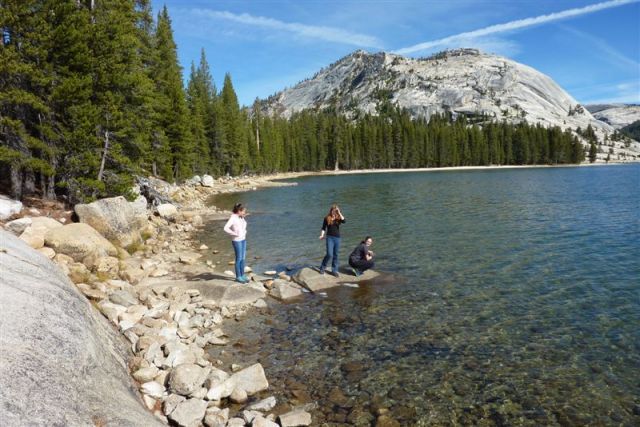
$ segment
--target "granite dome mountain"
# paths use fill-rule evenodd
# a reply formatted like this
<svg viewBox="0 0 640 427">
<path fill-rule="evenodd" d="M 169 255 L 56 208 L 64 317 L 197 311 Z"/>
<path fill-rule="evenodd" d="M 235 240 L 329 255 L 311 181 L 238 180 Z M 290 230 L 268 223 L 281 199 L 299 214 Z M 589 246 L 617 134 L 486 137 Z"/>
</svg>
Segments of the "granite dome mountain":
<svg viewBox="0 0 640 427">
<path fill-rule="evenodd" d="M 360 112 L 376 114 L 381 105 L 387 101 L 409 111 L 414 118 L 419 117 L 429 118 L 433 114 L 447 112 L 472 116 L 486 115 L 495 119 L 516 122 L 524 120 L 546 126 L 559 126 L 563 128 L 585 128 L 590 124 L 601 139 L 614 131 L 614 127 L 597 119 L 548 76 L 530 67 L 501 56 L 484 53 L 476 49 L 457 49 L 436 54 L 426 58 L 409 58 L 391 53 L 381 52 L 373 54 L 358 50 L 321 70 L 312 77 L 269 97 L 263 104 L 264 111 L 290 117 L 293 113 L 308 109 L 322 109 L 334 106 L 342 113 L 353 116 Z"/>
</svg>

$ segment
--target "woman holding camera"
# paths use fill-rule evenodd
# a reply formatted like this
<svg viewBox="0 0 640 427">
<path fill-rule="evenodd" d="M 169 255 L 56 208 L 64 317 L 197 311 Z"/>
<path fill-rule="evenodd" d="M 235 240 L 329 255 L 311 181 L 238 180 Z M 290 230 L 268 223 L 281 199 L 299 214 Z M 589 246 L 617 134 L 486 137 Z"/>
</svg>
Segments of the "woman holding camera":
<svg viewBox="0 0 640 427">
<path fill-rule="evenodd" d="M 337 204 L 333 204 L 330 209 L 328 215 L 324 218 L 319 239 L 326 239 L 326 254 L 323 259 L 319 270 L 321 274 L 324 274 L 326 266 L 331 259 L 332 263 L 332 270 L 331 274 L 336 277 L 339 277 L 338 268 L 338 262 L 340 242 L 340 233 L 339 229 L 341 224 L 345 222 L 345 218 L 342 214 L 338 205 Z"/>
</svg>

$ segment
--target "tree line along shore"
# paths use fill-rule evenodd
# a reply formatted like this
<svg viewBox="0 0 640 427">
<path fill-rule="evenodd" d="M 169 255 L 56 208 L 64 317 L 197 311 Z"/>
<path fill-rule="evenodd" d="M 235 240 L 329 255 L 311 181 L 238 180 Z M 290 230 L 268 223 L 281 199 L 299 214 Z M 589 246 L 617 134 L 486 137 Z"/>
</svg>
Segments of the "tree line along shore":
<svg viewBox="0 0 640 427">
<path fill-rule="evenodd" d="M 149 0 L 67 1 L 31 0 L 6 0 L 1 11 L 3 48 L 0 52 L 0 186 L 17 199 L 29 194 L 52 198 L 63 196 L 71 204 L 117 195 L 128 195 L 136 175 L 153 175 L 169 181 L 182 181 L 194 175 L 210 174 L 214 176 L 341 169 L 414 168 L 489 165 L 567 164 L 584 162 L 586 151 L 575 132 L 525 123 L 513 124 L 491 118 L 439 115 L 427 120 L 412 120 L 410 114 L 394 106 L 382 90 L 377 114 L 364 114 L 354 110 L 349 119 L 332 108 L 320 111 L 303 111 L 288 118 L 264 114 L 260 100 L 249 107 L 240 107 L 229 73 L 225 77 L 221 90 L 215 85 L 204 50 L 197 65 L 192 63 L 185 88 L 170 17 L 166 7 L 154 18 Z M 591 128 L 580 132 L 580 138 L 590 143 L 589 159 L 595 161 L 597 139 Z"/>
</svg>

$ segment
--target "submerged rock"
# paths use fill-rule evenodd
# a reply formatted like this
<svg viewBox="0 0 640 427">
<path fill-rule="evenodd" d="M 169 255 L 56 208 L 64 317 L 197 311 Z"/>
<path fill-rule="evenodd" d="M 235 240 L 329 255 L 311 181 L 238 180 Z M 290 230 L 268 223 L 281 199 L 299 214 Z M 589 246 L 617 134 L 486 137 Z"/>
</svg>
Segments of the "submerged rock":
<svg viewBox="0 0 640 427">
<path fill-rule="evenodd" d="M 311 424 L 311 415 L 307 412 L 303 410 L 298 409 L 279 416 L 279 419 L 281 427 L 290 427 L 307 426 Z"/>
</svg>

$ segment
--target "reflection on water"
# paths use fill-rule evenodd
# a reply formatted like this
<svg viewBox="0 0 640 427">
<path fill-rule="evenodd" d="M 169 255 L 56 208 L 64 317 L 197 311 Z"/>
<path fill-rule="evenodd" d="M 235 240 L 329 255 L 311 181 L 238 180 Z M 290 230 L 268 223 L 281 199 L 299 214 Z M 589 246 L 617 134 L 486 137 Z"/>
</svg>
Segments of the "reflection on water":
<svg viewBox="0 0 640 427">
<path fill-rule="evenodd" d="M 279 306 L 267 315 L 238 325 L 233 333 L 252 344 L 235 346 L 246 357 L 262 361 L 281 401 L 296 404 L 318 401 L 315 420 L 338 424 L 370 425 L 382 414 L 407 425 L 640 425 L 640 168 L 636 166 L 611 167 L 396 174 L 304 178 L 300 185 L 224 197 L 215 203 L 230 204 L 238 198 L 255 213 L 249 219 L 249 257 L 261 256 L 254 266 L 260 270 L 279 265 L 318 264 L 323 254 L 317 235 L 322 216 L 333 201 L 339 201 L 347 218 L 343 238 L 342 260 L 365 234 L 374 234 L 379 268 L 394 275 L 359 287 L 330 291 L 326 298 L 310 295 L 302 303 Z M 219 224 L 213 224 L 203 240 L 211 242 L 220 239 Z"/>
</svg>

